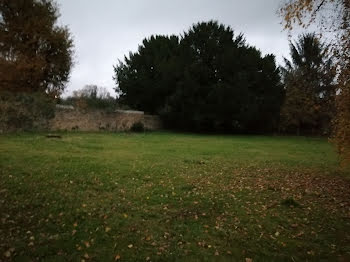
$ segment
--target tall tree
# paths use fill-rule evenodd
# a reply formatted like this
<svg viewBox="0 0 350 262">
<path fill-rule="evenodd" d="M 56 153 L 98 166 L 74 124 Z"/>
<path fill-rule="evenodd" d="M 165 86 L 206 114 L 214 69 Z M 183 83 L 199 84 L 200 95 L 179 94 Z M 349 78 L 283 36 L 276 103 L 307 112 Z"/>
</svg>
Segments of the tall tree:
<svg viewBox="0 0 350 262">
<path fill-rule="evenodd" d="M 334 112 L 334 104 L 336 90 L 334 85 L 335 73 L 333 69 L 333 62 L 327 45 L 319 40 L 315 34 L 306 34 L 299 36 L 297 43 L 290 43 L 290 51 L 291 61 L 285 59 L 285 67 L 281 67 L 286 90 L 286 97 L 285 102 L 282 108 L 282 121 L 283 127 L 288 131 L 292 131 L 289 129 L 296 129 L 297 133 L 303 132 L 320 133 L 329 132 L 331 119 Z"/>
<path fill-rule="evenodd" d="M 276 66 L 274 56 L 270 55 L 263 57 L 259 50 L 246 44 L 242 34 L 235 37 L 232 29 L 214 21 L 196 24 L 180 38 L 176 37 L 157 36 L 145 39 L 137 52 L 131 54 L 115 68 L 115 77 L 117 85 L 117 90 L 122 92 L 121 98 L 131 107 L 153 113 L 159 113 L 168 127 L 204 131 L 218 131 L 255 132 L 271 130 L 276 124 L 279 114 L 283 91 L 280 84 L 279 72 Z"/>
<path fill-rule="evenodd" d="M 339 73 L 338 80 L 338 94 L 336 100 L 337 111 L 335 119 L 334 140 L 344 164 L 350 164 L 350 0 L 289 0 L 280 8 L 280 13 L 283 19 L 284 27 L 288 30 L 292 30 L 296 25 L 300 25 L 305 28 L 313 24 L 317 25 L 321 34 L 325 32 L 332 32 L 335 40 L 332 44 L 335 57 L 337 58 L 337 69 Z"/>
<path fill-rule="evenodd" d="M 279 113 L 282 92 L 279 84 L 280 78 L 275 63 L 274 57 L 270 55 L 263 57 L 257 49 L 246 44 L 242 34 L 235 37 L 232 29 L 214 21 L 196 24 L 185 33 L 180 45 L 181 49 L 181 62 L 183 66 L 183 76 L 178 83 L 176 91 L 167 102 L 165 115 L 168 123 L 175 126 L 199 131 L 207 130 L 217 130 L 235 132 L 258 132 L 271 130 Z"/>
<path fill-rule="evenodd" d="M 69 77 L 70 70 L 72 66 L 73 42 L 68 29 L 57 25 L 57 20 L 59 16 L 57 4 L 52 0 L 0 0 L 0 88 L 17 92 L 21 91 L 49 93 L 56 95 L 61 93 L 64 89 Z"/>
</svg>

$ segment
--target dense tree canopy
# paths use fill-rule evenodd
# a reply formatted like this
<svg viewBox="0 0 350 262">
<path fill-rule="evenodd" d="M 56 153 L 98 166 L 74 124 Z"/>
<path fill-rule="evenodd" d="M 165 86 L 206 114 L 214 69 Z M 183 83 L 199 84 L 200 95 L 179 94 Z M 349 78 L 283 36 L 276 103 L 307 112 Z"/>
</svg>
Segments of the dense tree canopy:
<svg viewBox="0 0 350 262">
<path fill-rule="evenodd" d="M 335 76 L 335 72 L 333 62 L 328 47 L 317 38 L 315 34 L 306 34 L 300 36 L 296 43 L 290 43 L 290 49 L 291 61 L 285 59 L 285 65 L 282 69 L 283 80 L 286 88 L 286 98 L 282 110 L 282 123 L 285 130 L 291 131 L 296 130 L 299 135 L 300 132 L 307 133 L 327 133 L 330 129 L 331 120 L 334 114 L 335 106 L 334 108 L 336 91 L 334 82 Z"/>
<path fill-rule="evenodd" d="M 0 88 L 12 91 L 19 92 L 23 91 L 30 92 L 42 92 L 51 93 L 56 95 L 62 92 L 68 79 L 72 63 L 72 51 L 73 43 L 69 32 L 66 27 L 62 27 L 55 25 L 59 16 L 57 5 L 51 0 L 0 0 Z"/>
<path fill-rule="evenodd" d="M 129 57 L 125 57 L 125 61 L 118 64 L 115 68 L 115 79 L 117 82 L 117 90 L 121 95 L 121 101 L 131 107 L 144 110 L 151 113 L 158 113 L 164 104 L 164 99 L 171 94 L 176 82 L 176 73 L 180 70 L 176 68 L 176 55 L 178 51 L 179 44 L 179 40 L 177 36 L 152 36 L 148 39 L 144 39 L 142 45 L 139 46 L 138 52 L 129 54 Z"/>
<path fill-rule="evenodd" d="M 117 84 L 117 89 L 122 92 L 121 98 L 132 107 L 152 113 L 158 113 L 162 115 L 166 125 L 176 128 L 204 131 L 257 132 L 271 130 L 277 123 L 283 92 L 280 82 L 279 72 L 276 66 L 274 56 L 270 55 L 263 57 L 259 50 L 246 44 L 242 35 L 234 36 L 232 29 L 216 22 L 212 21 L 196 24 L 179 39 L 175 36 L 157 36 L 144 40 L 137 53 L 132 53 L 115 67 L 115 77 Z"/>
</svg>

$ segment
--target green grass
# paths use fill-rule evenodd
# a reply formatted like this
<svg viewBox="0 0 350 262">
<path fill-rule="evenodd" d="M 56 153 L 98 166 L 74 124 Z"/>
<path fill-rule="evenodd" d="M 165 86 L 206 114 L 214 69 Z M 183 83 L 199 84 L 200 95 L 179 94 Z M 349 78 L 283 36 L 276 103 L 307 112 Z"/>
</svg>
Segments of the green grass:
<svg viewBox="0 0 350 262">
<path fill-rule="evenodd" d="M 62 133 L 62 139 L 50 139 L 41 134 L 0 135 L 0 261 L 231 261 L 244 261 L 248 258 L 258 261 L 346 261 L 350 259 L 350 189 L 349 172 L 339 169 L 337 157 L 331 145 L 323 138 L 254 136 L 220 136 L 181 134 L 158 132 L 145 134 L 79 133 Z"/>
</svg>

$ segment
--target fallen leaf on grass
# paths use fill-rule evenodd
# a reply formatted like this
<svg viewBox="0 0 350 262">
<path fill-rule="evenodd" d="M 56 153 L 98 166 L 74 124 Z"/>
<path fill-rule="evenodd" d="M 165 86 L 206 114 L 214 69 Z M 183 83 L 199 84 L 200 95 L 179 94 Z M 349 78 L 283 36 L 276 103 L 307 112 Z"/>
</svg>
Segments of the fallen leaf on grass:
<svg viewBox="0 0 350 262">
<path fill-rule="evenodd" d="M 9 249 L 8 252 L 7 250 L 4 254 L 4 256 L 8 258 L 11 257 L 11 253 Z"/>
<path fill-rule="evenodd" d="M 116 261 L 121 259 L 121 257 L 118 253 L 118 255 L 116 255 L 114 260 Z"/>
</svg>

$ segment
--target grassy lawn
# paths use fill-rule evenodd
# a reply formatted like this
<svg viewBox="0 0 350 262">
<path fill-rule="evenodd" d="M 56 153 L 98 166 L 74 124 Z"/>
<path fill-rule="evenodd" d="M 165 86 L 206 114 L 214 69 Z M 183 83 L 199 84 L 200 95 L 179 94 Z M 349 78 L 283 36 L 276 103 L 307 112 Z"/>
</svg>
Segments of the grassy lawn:
<svg viewBox="0 0 350 262">
<path fill-rule="evenodd" d="M 350 172 L 339 170 L 335 152 L 326 139 L 297 137 L 225 136 L 195 135 L 159 132 L 143 134 L 79 133 L 62 133 L 62 139 L 50 139 L 41 134 L 0 135 L 0 261 L 216 261 L 283 261 L 350 261 Z"/>
</svg>

